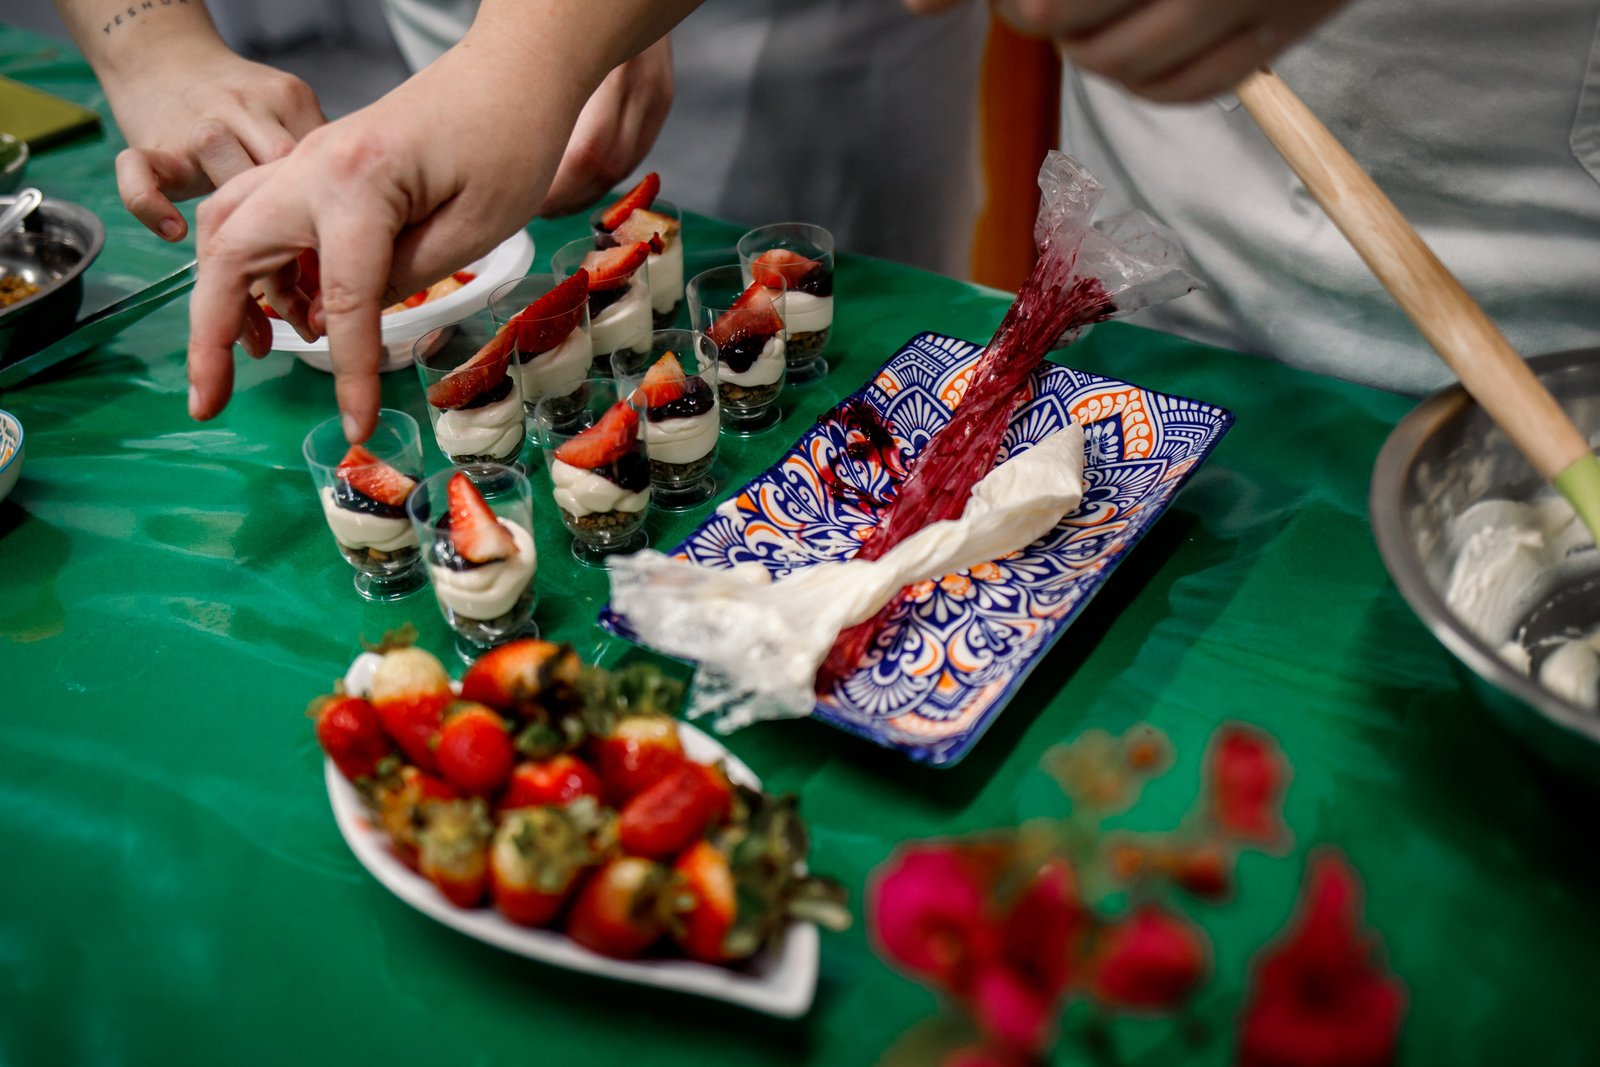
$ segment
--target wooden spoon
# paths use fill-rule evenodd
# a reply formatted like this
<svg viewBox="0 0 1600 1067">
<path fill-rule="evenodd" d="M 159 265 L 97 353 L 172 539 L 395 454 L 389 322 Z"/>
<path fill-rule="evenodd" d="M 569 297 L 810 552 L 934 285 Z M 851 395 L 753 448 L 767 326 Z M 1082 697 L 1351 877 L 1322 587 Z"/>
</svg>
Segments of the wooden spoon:
<svg viewBox="0 0 1600 1067">
<path fill-rule="evenodd" d="M 1569 500 L 1595 539 L 1600 544 L 1600 465 L 1583 435 L 1494 324 L 1351 155 L 1279 77 L 1263 67 L 1235 89 L 1241 103 L 1386 289 L 1476 400 L 1538 472 Z"/>
</svg>

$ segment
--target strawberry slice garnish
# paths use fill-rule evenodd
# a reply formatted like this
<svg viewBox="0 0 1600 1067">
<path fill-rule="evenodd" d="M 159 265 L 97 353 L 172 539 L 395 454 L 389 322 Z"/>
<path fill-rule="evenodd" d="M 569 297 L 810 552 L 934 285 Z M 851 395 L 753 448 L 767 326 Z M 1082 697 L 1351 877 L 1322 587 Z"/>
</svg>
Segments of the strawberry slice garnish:
<svg viewBox="0 0 1600 1067">
<path fill-rule="evenodd" d="M 510 533 L 500 522 L 470 479 L 458 471 L 450 480 L 448 486 L 449 514 L 449 534 L 458 553 L 468 561 L 481 564 L 509 558 L 516 553 L 516 544 Z"/>
<path fill-rule="evenodd" d="M 632 189 L 614 204 L 603 212 L 599 220 L 599 227 L 608 233 L 614 231 L 625 222 L 636 209 L 648 209 L 660 192 L 661 184 L 659 175 L 655 172 L 650 172 Z"/>
<path fill-rule="evenodd" d="M 592 252 L 585 256 L 581 266 L 588 271 L 590 291 L 620 288 L 626 284 L 631 276 L 646 260 L 650 253 L 650 245 L 644 241 Z"/>
<path fill-rule="evenodd" d="M 653 253 L 660 254 L 665 248 L 667 243 L 678 234 L 681 228 L 680 224 L 671 217 L 640 208 L 632 212 L 623 223 L 614 230 L 613 237 L 621 244 L 629 244 L 642 241 L 650 244 Z"/>
<path fill-rule="evenodd" d="M 714 322 L 708 334 L 720 348 L 754 338 L 763 338 L 777 334 L 783 329 L 783 320 L 778 314 L 766 289 L 758 283 L 752 283 L 734 303 L 732 307 Z"/>
<path fill-rule="evenodd" d="M 637 442 L 639 415 L 627 402 L 618 402 L 607 411 L 598 422 L 562 444 L 555 452 L 555 458 L 571 466 L 590 470 L 611 464 L 634 449 Z"/>
<path fill-rule="evenodd" d="M 647 372 L 639 387 L 649 408 L 658 408 L 671 403 L 685 395 L 687 377 L 675 353 L 667 352 Z"/>
<path fill-rule="evenodd" d="M 427 389 L 427 399 L 430 404 L 439 409 L 458 409 L 469 405 L 475 398 L 499 386 L 505 379 L 514 340 L 512 331 L 502 328 L 475 355 Z"/>
<path fill-rule="evenodd" d="M 519 351 L 529 356 L 554 349 L 581 325 L 582 309 L 587 299 L 590 284 L 589 271 L 581 268 L 543 296 L 532 302 L 510 321 L 516 331 L 515 342 Z"/>
<path fill-rule="evenodd" d="M 385 463 L 361 445 L 352 445 L 336 469 L 336 476 L 352 488 L 379 504 L 394 508 L 402 508 L 416 483 L 413 479 Z"/>
<path fill-rule="evenodd" d="M 769 288 L 779 288 L 778 279 L 782 278 L 785 288 L 792 289 L 810 272 L 821 265 L 816 261 L 787 249 L 782 248 L 765 251 L 752 263 L 752 276 L 755 282 Z"/>
</svg>

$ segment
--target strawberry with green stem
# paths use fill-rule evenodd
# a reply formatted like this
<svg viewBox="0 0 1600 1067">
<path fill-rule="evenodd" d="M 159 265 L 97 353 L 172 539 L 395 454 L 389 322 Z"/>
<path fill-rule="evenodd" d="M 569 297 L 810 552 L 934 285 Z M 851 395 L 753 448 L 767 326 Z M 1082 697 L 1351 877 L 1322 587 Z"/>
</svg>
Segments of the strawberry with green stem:
<svg viewBox="0 0 1600 1067">
<path fill-rule="evenodd" d="M 438 773 L 433 747 L 445 708 L 455 699 L 448 676 L 439 660 L 430 653 L 410 645 L 405 636 L 387 639 L 373 650 L 382 652 L 382 658 L 375 669 L 368 699 L 377 713 L 384 730 L 412 763 L 430 774 Z"/>
<path fill-rule="evenodd" d="M 453 703 L 442 722 L 435 747 L 435 756 L 441 775 L 461 793 L 476 796 L 494 796 L 504 788 L 511 775 L 516 753 L 503 718 L 484 705 L 466 701 Z"/>
<path fill-rule="evenodd" d="M 351 782 L 374 777 L 379 773 L 380 764 L 393 754 L 393 745 L 384 730 L 376 709 L 364 698 L 343 694 L 341 685 L 334 695 L 316 698 L 308 709 L 308 715 L 315 720 L 315 734 L 320 746 L 344 777 Z"/>
<path fill-rule="evenodd" d="M 504 814 L 495 833 L 489 856 L 490 894 L 495 907 L 512 922 L 529 926 L 543 926 L 552 921 L 572 894 L 583 872 L 602 861 L 615 840 L 615 816 L 590 797 L 564 807 L 520 808 Z"/>
<path fill-rule="evenodd" d="M 488 850 L 493 830 L 485 804 L 481 798 L 440 801 L 424 808 L 422 825 L 417 834 L 419 871 L 450 901 L 460 907 L 473 908 L 481 904 L 488 890 L 489 876 Z"/>
</svg>

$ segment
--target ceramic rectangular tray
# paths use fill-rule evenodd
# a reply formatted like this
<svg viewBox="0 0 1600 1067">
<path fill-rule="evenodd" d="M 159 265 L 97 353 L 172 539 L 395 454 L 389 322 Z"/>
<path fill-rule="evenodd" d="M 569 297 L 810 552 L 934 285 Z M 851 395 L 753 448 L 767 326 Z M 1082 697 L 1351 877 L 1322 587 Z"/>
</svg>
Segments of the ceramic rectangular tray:
<svg viewBox="0 0 1600 1067">
<path fill-rule="evenodd" d="M 1085 499 L 1049 536 L 1005 558 L 914 587 L 864 665 L 816 703 L 814 717 L 929 764 L 951 766 L 972 748 L 1024 681 L 1228 430 L 1234 416 L 1223 408 L 1048 363 L 1034 378 L 1032 395 L 1020 405 L 1004 440 L 1003 455 L 1023 450 L 1075 419 L 1086 428 Z M 852 557 L 877 517 L 856 499 L 887 499 L 895 490 L 881 463 L 850 459 L 845 447 L 863 436 L 840 417 L 849 404 L 865 401 L 882 417 L 908 460 L 946 423 L 968 384 L 981 345 L 924 332 L 895 354 L 869 384 L 823 416 L 775 465 L 733 494 L 673 554 L 714 568 L 757 562 L 777 577 L 818 562 Z M 599 621 L 612 632 L 634 641 L 626 620 L 606 608 Z"/>
</svg>

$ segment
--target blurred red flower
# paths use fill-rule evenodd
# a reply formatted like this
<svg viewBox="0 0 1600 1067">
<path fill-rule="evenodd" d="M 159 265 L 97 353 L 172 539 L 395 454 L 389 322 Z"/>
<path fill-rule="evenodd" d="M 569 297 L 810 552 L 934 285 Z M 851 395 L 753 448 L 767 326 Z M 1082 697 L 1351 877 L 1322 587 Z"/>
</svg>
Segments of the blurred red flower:
<svg viewBox="0 0 1600 1067">
<path fill-rule="evenodd" d="M 905 970 L 953 991 L 965 985 L 971 957 L 978 944 L 994 937 L 986 910 L 988 888 L 975 866 L 968 862 L 962 850 L 952 844 L 932 843 L 902 850 L 881 869 L 869 889 L 867 911 L 882 953 Z"/>
<path fill-rule="evenodd" d="M 1146 1011 L 1173 1009 L 1196 989 L 1204 978 L 1209 962 L 1209 944 L 1203 932 L 1193 923 L 1154 904 L 1146 904 L 1106 931 L 1095 955 L 1090 990 L 1098 1001 L 1108 1007 Z"/>
<path fill-rule="evenodd" d="M 1282 800 L 1290 775 L 1290 767 L 1276 743 L 1266 734 L 1242 724 L 1230 723 L 1221 727 L 1214 736 L 1207 755 L 1205 778 L 1209 791 L 1209 808 L 1215 824 L 1226 836 L 1270 850 L 1283 847 L 1289 836 L 1281 815 Z"/>
<path fill-rule="evenodd" d="M 1264 950 L 1252 964 L 1253 984 L 1241 1016 L 1237 1060 L 1239 1067 L 1382 1067 L 1392 1062 L 1406 1003 L 1405 987 L 1375 961 L 1372 940 L 1361 928 L 1361 893 L 1358 878 L 1340 853 L 1324 849 L 1312 856 L 1295 917 L 1275 944 Z"/>
</svg>

